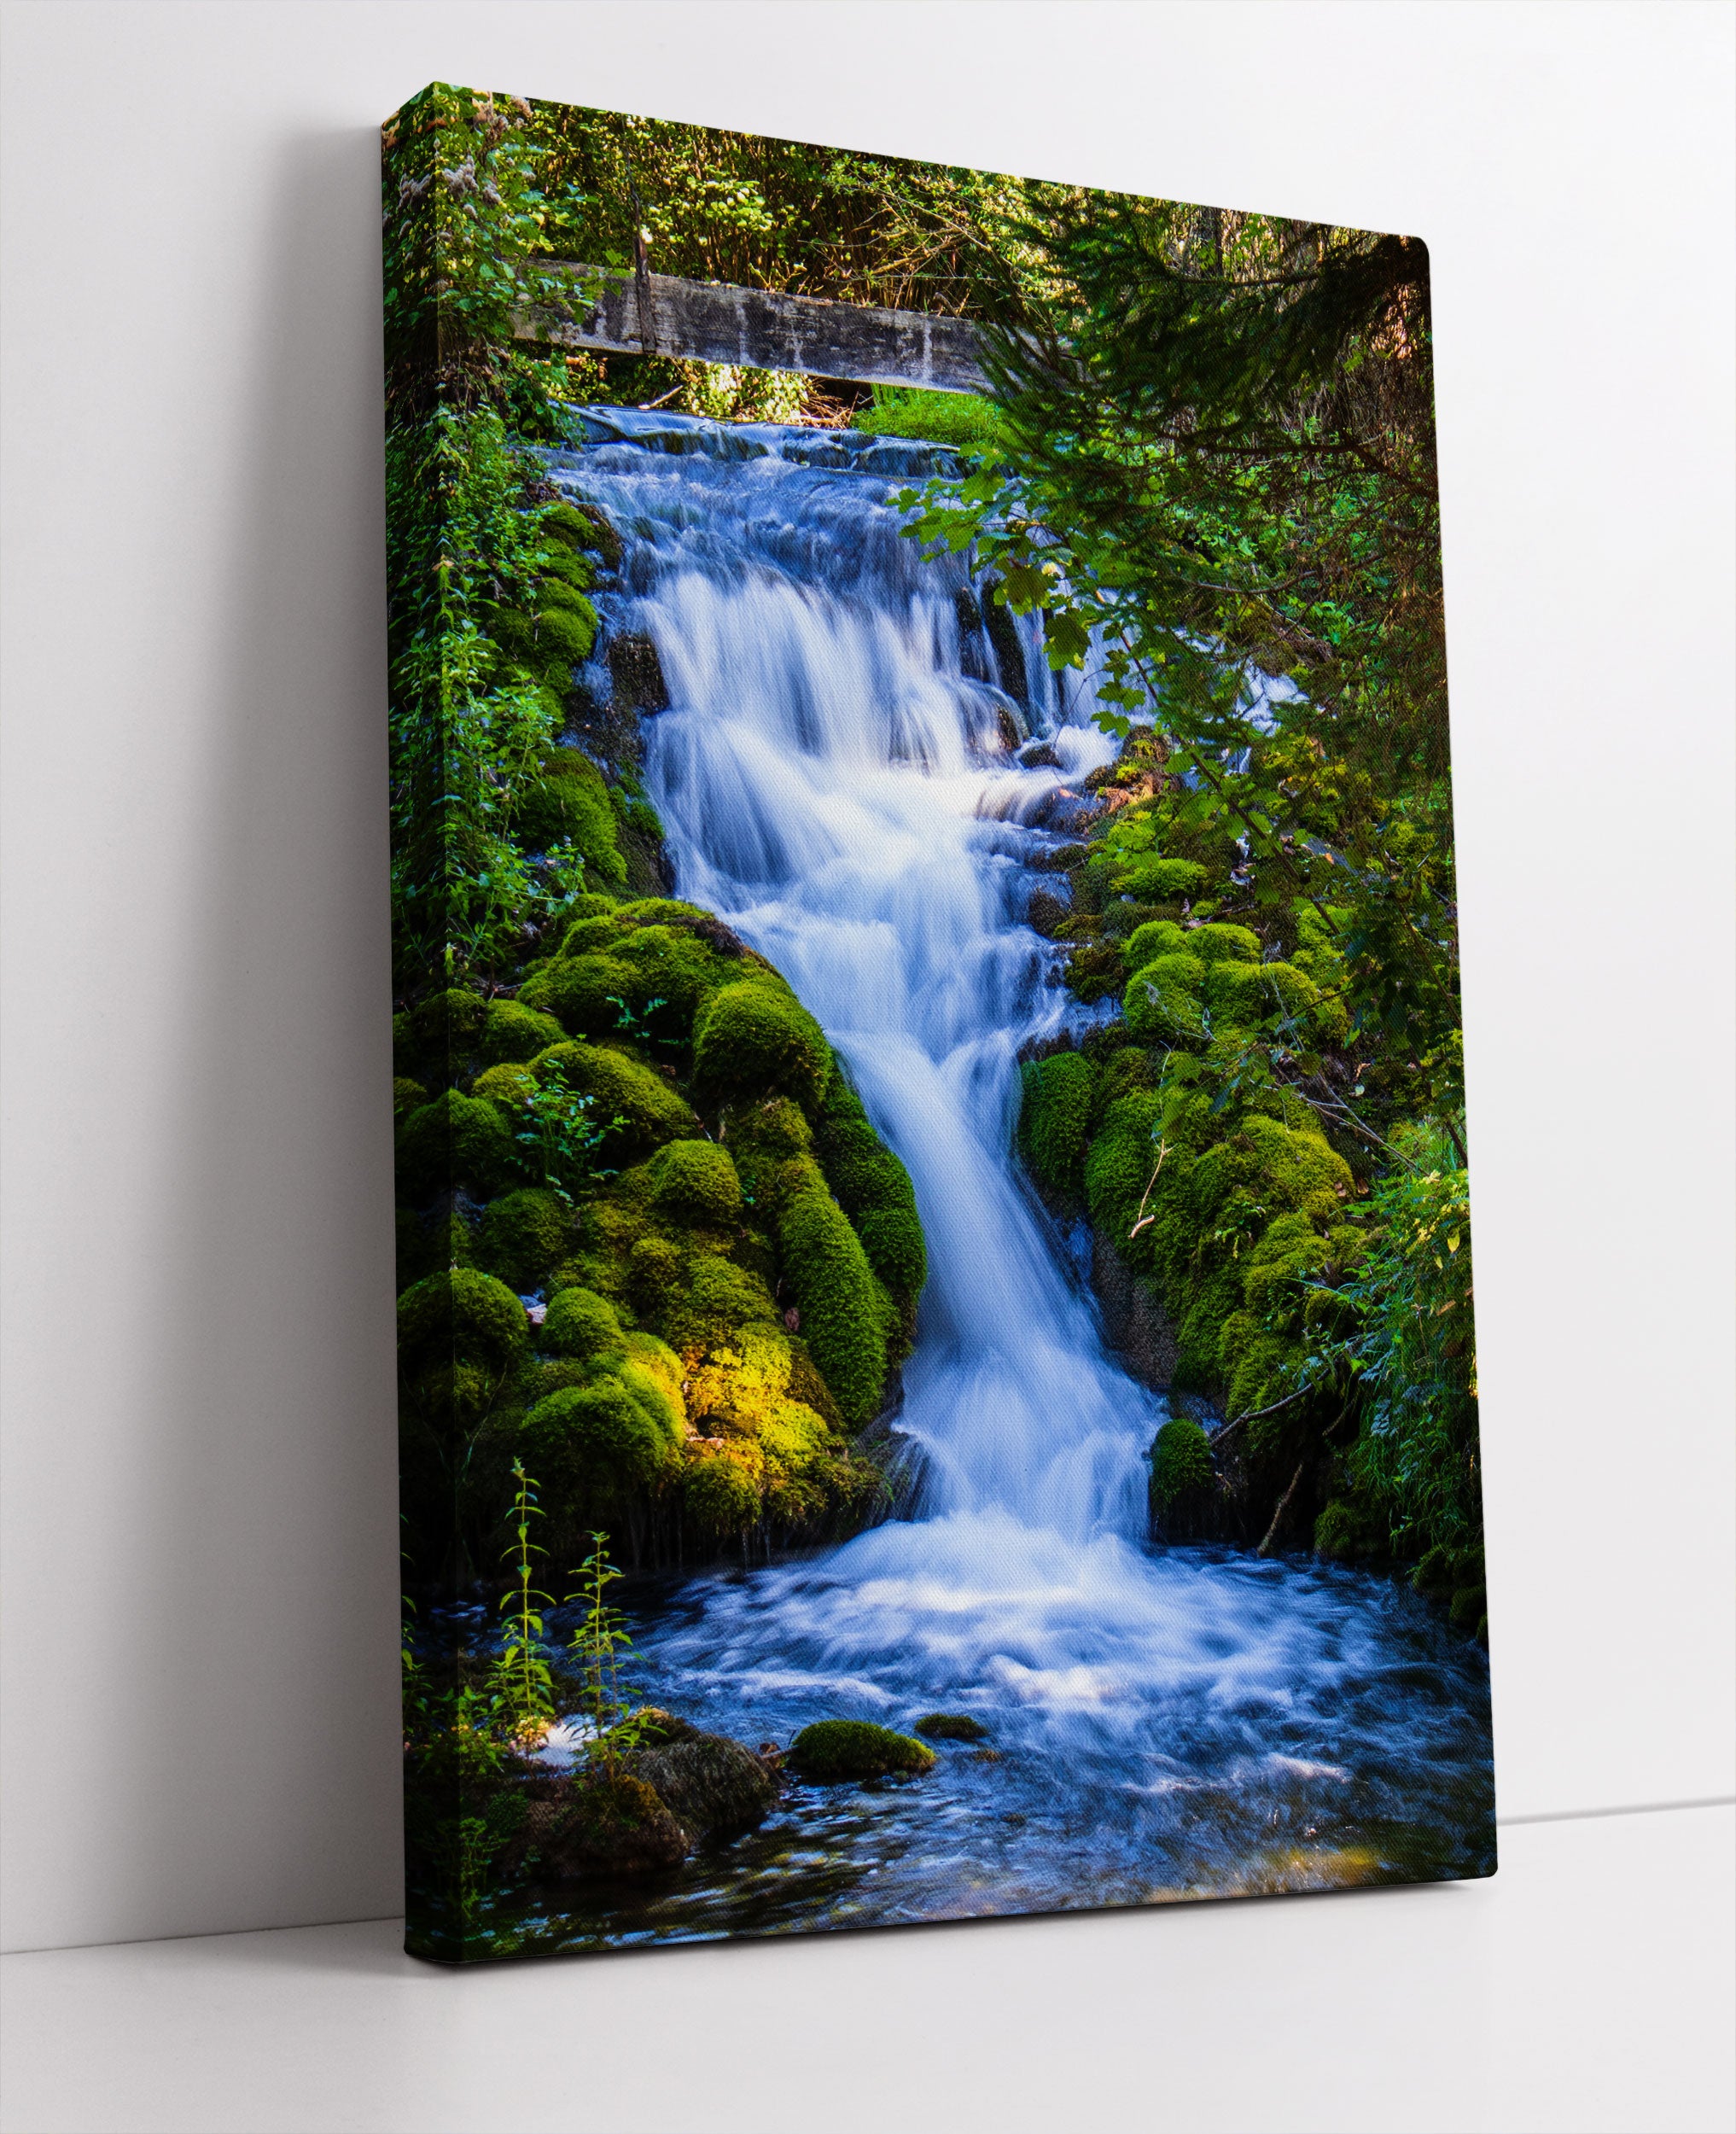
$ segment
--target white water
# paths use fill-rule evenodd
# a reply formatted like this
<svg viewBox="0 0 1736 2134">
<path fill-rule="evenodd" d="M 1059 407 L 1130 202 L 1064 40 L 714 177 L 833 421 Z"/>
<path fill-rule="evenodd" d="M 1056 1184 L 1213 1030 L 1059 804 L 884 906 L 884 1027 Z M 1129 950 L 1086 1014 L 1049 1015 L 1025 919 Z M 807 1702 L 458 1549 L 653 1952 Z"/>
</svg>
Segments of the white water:
<svg viewBox="0 0 1736 2134">
<path fill-rule="evenodd" d="M 746 1732 L 853 1714 L 904 1723 L 936 1704 L 982 1714 L 1001 1740 L 1112 1764 L 1121 1790 L 1152 1797 L 1193 1782 L 1331 1789 L 1357 1747 L 1410 1764 L 1432 1731 L 1378 1686 L 1396 1664 L 1387 1604 L 1353 1605 L 1344 1576 L 1195 1552 L 1165 1556 L 1145 1544 L 1145 1453 L 1164 1408 L 1104 1353 L 1092 1310 L 1017 1176 L 1011 1153 L 1020 1046 L 1080 1012 L 1050 979 L 1057 953 L 1022 922 L 1037 856 L 1064 784 L 1112 755 L 1079 684 L 1063 702 L 1026 630 L 1031 726 L 1063 767 L 1021 769 L 999 737 L 1008 712 L 986 638 L 959 625 L 964 563 L 923 563 L 887 499 L 924 462 L 907 449 L 769 429 L 743 431 L 610 411 L 589 447 L 552 463 L 630 536 L 611 627 L 653 637 L 672 704 L 647 725 L 646 778 L 666 827 L 679 894 L 716 910 L 784 971 L 846 1061 L 875 1124 L 911 1171 L 928 1240 L 930 1272 L 897 1425 L 922 1463 L 920 1509 L 812 1561 L 698 1584 L 650 1646 L 664 1689 Z"/>
</svg>

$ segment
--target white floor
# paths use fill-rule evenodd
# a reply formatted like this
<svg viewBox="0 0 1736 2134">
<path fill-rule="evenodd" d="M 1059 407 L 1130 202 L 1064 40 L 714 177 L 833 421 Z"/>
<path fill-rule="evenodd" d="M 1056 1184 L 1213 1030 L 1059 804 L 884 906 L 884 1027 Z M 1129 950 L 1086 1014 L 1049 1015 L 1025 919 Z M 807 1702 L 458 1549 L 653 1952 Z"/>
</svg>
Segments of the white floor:
<svg viewBox="0 0 1736 2134">
<path fill-rule="evenodd" d="M 6 2134 L 867 2134 L 900 2128 L 1091 2134 L 1127 2127 L 1260 2134 L 1561 2130 L 1563 2134 L 1724 2134 L 1736 2121 L 1732 2038 L 1736 1810 L 1726 1805 L 1507 1827 L 1493 1882 L 562 1960 L 454 1974 L 403 1957 L 395 1921 L 20 1955 L 6 1958 Z M 924 2108 L 942 2073 L 976 2102 L 966 2114 Z"/>
</svg>

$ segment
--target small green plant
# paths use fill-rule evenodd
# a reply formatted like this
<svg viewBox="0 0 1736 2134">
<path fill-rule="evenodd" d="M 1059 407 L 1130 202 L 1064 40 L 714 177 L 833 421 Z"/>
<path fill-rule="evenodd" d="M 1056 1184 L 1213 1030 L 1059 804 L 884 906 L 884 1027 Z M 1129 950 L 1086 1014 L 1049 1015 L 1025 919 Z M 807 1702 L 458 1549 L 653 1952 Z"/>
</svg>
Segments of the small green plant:
<svg viewBox="0 0 1736 2134">
<path fill-rule="evenodd" d="M 491 1731 L 514 1747 L 533 1747 L 542 1740 L 556 1716 L 554 1682 L 543 1641 L 544 1623 L 541 1607 L 552 1604 L 551 1596 L 534 1586 L 533 1557 L 546 1553 L 530 1538 L 532 1519 L 543 1515 L 536 1500 L 536 1485 L 519 1461 L 514 1464 L 513 1539 L 504 1554 L 513 1565 L 514 1581 L 499 1602 L 504 1618 L 502 1647 L 488 1673 L 487 1691 Z"/>
<path fill-rule="evenodd" d="M 521 1105 L 521 1123 L 514 1138 L 522 1152 L 518 1160 L 533 1178 L 572 1207 L 581 1192 L 615 1173 L 595 1163 L 594 1155 L 610 1133 L 626 1123 L 617 1116 L 604 1126 L 592 1119 L 592 1097 L 571 1087 L 560 1061 L 552 1059 L 543 1070 Z"/>
<path fill-rule="evenodd" d="M 579 1587 L 568 1599 L 581 1604 L 584 1611 L 569 1644 L 580 1675 L 580 1701 L 591 1724 L 586 1758 L 611 1779 L 617 1774 L 620 1758 L 636 1746 L 651 1722 L 649 1712 L 632 1709 L 631 1684 L 623 1676 L 622 1667 L 637 1658 L 624 1615 L 608 1599 L 609 1588 L 623 1574 L 608 1560 L 606 1532 L 592 1531 L 593 1550 L 580 1569 Z"/>
</svg>

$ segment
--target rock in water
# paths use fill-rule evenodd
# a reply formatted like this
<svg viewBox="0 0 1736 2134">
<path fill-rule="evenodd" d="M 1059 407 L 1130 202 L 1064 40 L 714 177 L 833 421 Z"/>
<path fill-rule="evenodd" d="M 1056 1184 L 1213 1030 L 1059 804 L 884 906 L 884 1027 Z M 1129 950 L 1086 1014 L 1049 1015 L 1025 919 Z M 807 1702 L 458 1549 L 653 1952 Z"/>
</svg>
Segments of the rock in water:
<svg viewBox="0 0 1736 2134">
<path fill-rule="evenodd" d="M 633 1876 L 679 1864 L 691 1850 L 688 1834 L 646 1780 L 623 1770 L 611 1777 L 601 1773 L 575 1778 L 552 1799 L 531 1801 L 524 1835 L 540 1855 L 545 1876 L 559 1881 L 602 1876 Z"/>
<path fill-rule="evenodd" d="M 931 1740 L 976 1742 L 987 1739 L 987 1730 L 974 1717 L 961 1713 L 931 1712 L 915 1722 L 915 1732 Z"/>
<path fill-rule="evenodd" d="M 716 1841 L 736 1836 L 761 1822 L 777 1799 L 781 1783 L 772 1766 L 743 1744 L 718 1735 L 690 1732 L 684 1737 L 636 1752 L 632 1759 L 632 1771 L 650 1786 L 695 1842 Z"/>
<path fill-rule="evenodd" d="M 923 1774 L 933 1768 L 936 1755 L 923 1742 L 867 1722 L 821 1721 L 802 1729 L 790 1746 L 789 1759 L 804 1778 L 821 1782 L 862 1780 L 897 1773 Z"/>
</svg>

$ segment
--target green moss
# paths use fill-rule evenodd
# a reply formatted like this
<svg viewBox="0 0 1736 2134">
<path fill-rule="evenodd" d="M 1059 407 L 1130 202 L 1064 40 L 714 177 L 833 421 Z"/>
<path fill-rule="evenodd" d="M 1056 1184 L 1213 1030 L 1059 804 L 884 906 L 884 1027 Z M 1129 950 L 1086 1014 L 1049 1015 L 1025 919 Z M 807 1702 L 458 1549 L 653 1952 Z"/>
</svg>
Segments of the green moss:
<svg viewBox="0 0 1736 2134">
<path fill-rule="evenodd" d="M 714 1253 L 698 1252 L 679 1264 L 674 1293 L 664 1308 L 665 1331 L 672 1346 L 681 1351 L 702 1350 L 736 1337 L 747 1326 L 779 1325 L 780 1315 L 766 1284 L 756 1275 Z M 635 1248 L 634 1271 L 639 1273 L 638 1248 Z"/>
<path fill-rule="evenodd" d="M 1191 1418 L 1176 1417 L 1165 1423 L 1156 1435 L 1151 1455 L 1151 1496 L 1160 1513 L 1170 1511 L 1212 1490 L 1215 1473 L 1209 1441 L 1203 1427 Z"/>
<path fill-rule="evenodd" d="M 524 1307 L 510 1288 L 486 1274 L 462 1268 L 436 1272 L 413 1286 L 398 1302 L 398 1338 L 400 1365 L 411 1373 L 450 1361 L 454 1356 L 480 1362 L 493 1371 L 503 1372 L 516 1361 L 527 1343 L 527 1325 Z"/>
<path fill-rule="evenodd" d="M 793 1198 L 779 1225 L 779 1240 L 786 1277 L 800 1315 L 800 1329 L 846 1420 L 859 1426 L 871 1420 L 881 1406 L 887 1371 L 887 1342 L 872 1270 L 857 1233 L 829 1193 L 812 1190 Z"/>
<path fill-rule="evenodd" d="M 1261 955 L 1261 946 L 1258 936 L 1247 928 L 1234 924 L 1215 923 L 1191 928 L 1185 935 L 1189 952 L 1207 965 L 1227 961 L 1258 964 Z"/>
<path fill-rule="evenodd" d="M 1452 1595 L 1448 1610 L 1449 1621 L 1453 1628 L 1467 1635 L 1471 1634 L 1487 1620 L 1486 1596 L 1483 1586 L 1479 1584 L 1458 1589 Z"/>
<path fill-rule="evenodd" d="M 615 1512 L 655 1485 L 668 1469 L 677 1437 L 666 1411 L 660 1415 L 638 1389 L 614 1373 L 604 1373 L 585 1385 L 557 1391 L 541 1401 L 524 1417 L 519 1443 L 527 1467 L 542 1484 L 545 1502 L 556 1516 L 583 1525 L 589 1518 Z"/>
<path fill-rule="evenodd" d="M 601 510 L 594 506 L 579 506 L 560 502 L 544 507 L 538 528 L 548 546 L 591 551 L 597 555 L 605 568 L 612 569 L 618 566 L 621 554 L 619 537 Z"/>
<path fill-rule="evenodd" d="M 767 975 L 722 987 L 707 1000 L 695 1027 L 694 1062 L 696 1081 L 722 1094 L 780 1093 L 794 1099 L 811 1117 L 818 1112 L 832 1075 L 831 1051 L 818 1025 L 783 985 Z"/>
<path fill-rule="evenodd" d="M 558 1062 L 572 1090 L 591 1097 L 592 1122 L 608 1130 L 599 1152 L 604 1161 L 615 1163 L 648 1152 L 666 1141 L 692 1135 L 697 1124 L 689 1106 L 668 1082 L 629 1053 L 616 1047 L 574 1042 L 554 1047 L 532 1064 L 539 1075 Z"/>
<path fill-rule="evenodd" d="M 625 1017 L 639 1015 L 644 1007 L 644 990 L 626 964 L 609 955 L 587 954 L 543 964 L 525 982 L 519 996 L 527 1006 L 545 1011 L 561 1028 L 576 1036 L 597 1038 L 613 1035 L 626 1026 Z"/>
<path fill-rule="evenodd" d="M 625 1353 L 625 1337 L 616 1309 L 605 1298 L 584 1287 L 567 1287 L 557 1292 L 548 1307 L 539 1344 L 562 1356 L 580 1359 Z"/>
<path fill-rule="evenodd" d="M 477 1257 L 482 1266 L 521 1293 L 534 1289 L 569 1251 L 572 1239 L 571 1216 L 565 1204 L 554 1194 L 539 1189 L 521 1188 L 492 1202 L 484 1213 L 477 1239 Z"/>
<path fill-rule="evenodd" d="M 681 1256 L 674 1245 L 665 1237 L 652 1235 L 640 1238 L 632 1245 L 627 1257 L 626 1288 L 636 1310 L 661 1322 L 666 1319 L 681 1287 L 683 1274 Z"/>
<path fill-rule="evenodd" d="M 494 1000 L 487 1002 L 477 1048 L 481 1059 L 489 1064 L 527 1062 L 551 1045 L 560 1042 L 565 1033 L 552 1016 L 538 1012 L 517 1000 Z"/>
<path fill-rule="evenodd" d="M 873 405 L 855 411 L 851 426 L 867 434 L 936 443 L 968 452 L 984 449 L 999 441 L 1002 436 L 999 415 L 993 400 L 976 394 L 879 385 L 873 388 Z"/>
<path fill-rule="evenodd" d="M 773 1097 L 743 1110 L 732 1122 L 732 1134 L 736 1143 L 778 1161 L 808 1152 L 813 1146 L 813 1132 L 801 1108 L 787 1098 Z M 842 1076 L 836 1077 L 842 1087 Z"/>
<path fill-rule="evenodd" d="M 510 1177 L 515 1166 L 515 1147 L 498 1110 L 490 1103 L 449 1089 L 404 1120 L 398 1140 L 398 1174 L 402 1187 L 411 1199 L 463 1186 L 485 1197 L 498 1190 Z"/>
<path fill-rule="evenodd" d="M 708 1140 L 681 1140 L 670 1143 L 659 1151 L 651 1165 L 656 1207 L 676 1220 L 716 1227 L 731 1227 L 740 1219 L 743 1205 L 742 1188 L 733 1160 L 726 1149 Z"/>
<path fill-rule="evenodd" d="M 516 838 L 532 850 L 543 850 L 562 842 L 570 842 L 585 860 L 587 879 L 619 890 L 626 884 L 626 869 L 617 846 L 615 813 L 600 771 L 580 749 L 556 749 L 545 757 L 541 777 L 529 783 L 520 796 L 514 829 Z M 565 627 L 573 619 L 554 615 L 544 617 L 544 628 Z"/>
<path fill-rule="evenodd" d="M 743 1449 L 700 1443 L 688 1448 L 682 1474 L 683 1510 L 696 1527 L 716 1536 L 742 1533 L 754 1525 L 761 1516 L 763 1501 L 760 1473 L 750 1456 L 745 1456 Z"/>
<path fill-rule="evenodd" d="M 520 1111 L 536 1087 L 535 1077 L 526 1064 L 505 1063 L 484 1070 L 476 1078 L 470 1091 L 474 1099 L 485 1100 L 514 1116 Z"/>
<path fill-rule="evenodd" d="M 920 1221 L 913 1206 L 871 1208 L 857 1216 L 853 1222 L 871 1268 L 894 1295 L 914 1301 L 919 1297 L 926 1281 L 927 1266 L 925 1240 Z"/>
<path fill-rule="evenodd" d="M 789 1747 L 789 1761 L 805 1779 L 824 1783 L 865 1780 L 899 1773 L 919 1775 L 930 1771 L 936 1760 L 934 1752 L 919 1740 L 867 1722 L 830 1720 L 812 1723 L 799 1733 Z"/>
<path fill-rule="evenodd" d="M 1116 871 L 1112 879 L 1114 888 L 1120 893 L 1148 903 L 1193 897 L 1206 882 L 1206 869 L 1189 860 L 1140 854 Z"/>
<path fill-rule="evenodd" d="M 1148 922 L 1135 928 L 1125 943 L 1123 952 L 1127 969 L 1135 972 L 1159 957 L 1185 952 L 1189 937 L 1180 924 L 1167 918 Z"/>
<path fill-rule="evenodd" d="M 401 1119 L 428 1103 L 428 1092 L 421 1083 L 405 1077 L 394 1077 L 393 1088 L 393 1111 L 395 1118 Z"/>
<path fill-rule="evenodd" d="M 915 1722 L 915 1732 L 931 1740 L 976 1742 L 988 1739 L 987 1730 L 970 1715 L 959 1713 L 930 1712 Z"/>
<path fill-rule="evenodd" d="M 1088 1138 L 1097 1082 L 1091 1063 L 1079 1052 L 1069 1051 L 1027 1063 L 1022 1071 L 1022 1098 L 1018 1131 L 1018 1147 L 1034 1178 L 1050 1192 L 1072 1198 L 1081 1191 L 1082 1159 Z"/>
<path fill-rule="evenodd" d="M 1205 996 L 1215 1016 L 1226 1021 L 1250 1022 L 1279 1014 L 1291 1017 L 1308 1017 L 1320 998 L 1313 981 L 1290 965 L 1279 961 L 1257 965 L 1221 959 L 1209 968 Z"/>
<path fill-rule="evenodd" d="M 1175 953 L 1161 956 L 1133 974 L 1123 994 L 1123 1011 L 1127 1033 L 1140 1043 L 1190 1047 L 1203 1043 L 1204 1029 L 1199 991 L 1206 969 L 1201 961 L 1192 955 Z"/>
</svg>

